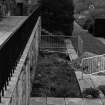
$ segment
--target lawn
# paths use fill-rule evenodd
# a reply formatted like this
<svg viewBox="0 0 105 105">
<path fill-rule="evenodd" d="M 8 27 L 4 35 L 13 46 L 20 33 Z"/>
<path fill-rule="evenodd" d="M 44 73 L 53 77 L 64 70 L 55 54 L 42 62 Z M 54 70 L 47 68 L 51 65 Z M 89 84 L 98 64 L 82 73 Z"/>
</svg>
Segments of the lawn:
<svg viewBox="0 0 105 105">
<path fill-rule="evenodd" d="M 48 54 L 48 53 L 46 54 L 40 53 L 39 57 L 38 62 L 35 73 L 33 84 L 31 95 L 33 97 L 42 97 L 40 96 L 53 97 L 82 97 L 81 94 L 79 85 L 74 71 L 71 67 L 66 61 L 67 61 L 65 56 L 64 58 L 64 55 L 60 55 L 57 53 Z"/>
<path fill-rule="evenodd" d="M 105 54 L 105 44 L 102 43 L 102 42 L 92 35 L 88 33 L 89 32 L 84 30 L 75 23 L 74 26 L 74 30 L 73 35 L 78 35 L 82 38 L 83 42 L 83 52 L 91 52 L 99 55 L 104 54 Z"/>
</svg>

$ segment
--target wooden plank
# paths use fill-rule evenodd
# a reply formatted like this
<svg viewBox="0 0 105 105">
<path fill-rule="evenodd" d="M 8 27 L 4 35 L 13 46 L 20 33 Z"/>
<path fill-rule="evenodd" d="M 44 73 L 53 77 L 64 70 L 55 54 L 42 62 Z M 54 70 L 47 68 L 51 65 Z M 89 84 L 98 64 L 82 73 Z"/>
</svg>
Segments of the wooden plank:
<svg viewBox="0 0 105 105">
<path fill-rule="evenodd" d="M 99 99 L 86 99 L 84 103 L 86 105 L 103 105 L 102 101 Z"/>
</svg>

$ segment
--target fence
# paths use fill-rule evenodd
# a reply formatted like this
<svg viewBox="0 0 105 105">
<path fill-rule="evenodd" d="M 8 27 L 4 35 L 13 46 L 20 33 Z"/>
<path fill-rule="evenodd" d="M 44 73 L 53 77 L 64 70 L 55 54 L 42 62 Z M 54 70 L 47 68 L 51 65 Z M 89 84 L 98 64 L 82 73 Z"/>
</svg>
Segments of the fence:
<svg viewBox="0 0 105 105">
<path fill-rule="evenodd" d="M 105 54 L 103 55 L 99 55 L 91 57 L 85 58 L 82 59 L 81 65 L 84 73 L 88 74 L 92 74 L 105 71 Z"/>
<path fill-rule="evenodd" d="M 51 51 L 49 52 L 53 51 L 64 52 L 66 51 L 66 46 L 63 38 L 65 37 L 62 35 L 41 35 L 40 46 L 40 50 Z"/>
<path fill-rule="evenodd" d="M 40 50 L 48 51 L 53 52 L 58 52 L 67 53 L 67 51 L 66 44 L 67 44 L 65 40 L 65 37 L 67 40 L 68 38 L 72 45 L 71 48 L 72 50 L 74 48 L 76 50 L 77 54 L 81 55 L 82 53 L 83 44 L 82 39 L 78 36 L 79 37 L 75 36 L 70 36 L 58 35 L 54 35 L 50 33 L 46 32 L 48 34 L 42 34 L 41 37 L 40 46 Z"/>
<path fill-rule="evenodd" d="M 30 65 L 32 61 L 33 56 L 31 55 L 35 54 L 38 48 L 38 42 L 35 40 L 39 40 L 37 38 L 40 33 L 41 29 L 36 27 L 40 27 L 39 26 L 39 23 L 37 23 L 38 25 L 35 23 L 40 21 L 37 21 L 38 17 L 39 17 L 40 9 L 38 6 L 36 9 L 26 20 L 9 38 L 0 48 L 0 69 L 1 67 L 0 74 L 0 102 L 1 100 L 1 96 L 4 100 L 5 96 L 6 98 L 8 97 L 10 103 L 8 104 L 11 105 L 26 105 L 28 104 L 23 104 L 22 101 L 27 101 L 29 96 L 28 90 L 29 88 L 29 70 L 33 68 L 30 67 Z M 18 78 L 14 80 L 12 84 L 12 86 L 15 86 L 14 89 L 13 91 L 10 90 L 7 95 L 5 92 L 8 91 L 8 86 L 10 81 L 14 73 L 17 75 L 15 76 L 20 76 L 15 78 Z M 33 30 L 34 26 L 36 29 L 32 37 L 31 34 Z M 22 92 L 24 93 L 25 91 L 25 95 L 22 99 Z M 14 98 L 18 97 L 18 99 L 20 99 L 20 102 L 18 103 L 19 100 L 18 100 Z M 33 50 L 30 49 L 30 45 L 31 47 Z M 20 71 L 21 74 L 19 74 L 19 69 Z M 37 59 L 36 54 L 35 56 L 36 58 Z M 18 89 L 20 89 L 20 93 L 19 91 Z M 11 95 L 9 93 L 10 91 Z M 27 44 L 28 41 L 28 46 Z M 4 102 L 3 104 L 5 105 Z M 32 43 L 32 47 L 31 45 Z M 11 87 L 9 86 L 12 89 Z M 24 87 L 21 87 L 22 86 Z M 23 99 L 24 98 L 26 99 Z M 3 103 L 3 100 L 2 101 Z"/>
</svg>

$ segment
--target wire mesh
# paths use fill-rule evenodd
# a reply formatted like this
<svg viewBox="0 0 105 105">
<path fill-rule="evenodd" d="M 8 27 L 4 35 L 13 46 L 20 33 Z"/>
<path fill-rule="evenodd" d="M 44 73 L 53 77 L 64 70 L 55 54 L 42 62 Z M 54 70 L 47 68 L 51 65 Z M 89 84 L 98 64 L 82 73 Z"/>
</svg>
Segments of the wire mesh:
<svg viewBox="0 0 105 105">
<path fill-rule="evenodd" d="M 40 50 L 44 50 L 52 52 L 50 51 L 54 52 L 53 51 L 57 52 L 55 51 L 61 52 L 65 52 L 66 50 L 66 45 L 64 41 L 64 36 L 62 35 L 41 35 L 40 46 Z"/>
<path fill-rule="evenodd" d="M 69 39 L 69 42 L 70 40 L 73 47 L 70 48 L 74 48 L 76 51 L 78 55 L 80 45 L 77 45 L 80 43 L 77 41 L 81 41 L 77 39 L 79 38 L 77 37 L 71 36 L 57 35 L 41 35 L 41 37 L 39 47 L 41 51 L 56 52 L 68 53 L 67 52 L 67 46 L 66 39 Z"/>
<path fill-rule="evenodd" d="M 82 63 L 81 63 L 83 70 L 84 73 L 89 74 L 93 74 L 101 72 L 104 72 L 105 70 L 105 54 L 103 55 L 99 55 L 91 57 L 85 58 L 82 59 Z"/>
</svg>

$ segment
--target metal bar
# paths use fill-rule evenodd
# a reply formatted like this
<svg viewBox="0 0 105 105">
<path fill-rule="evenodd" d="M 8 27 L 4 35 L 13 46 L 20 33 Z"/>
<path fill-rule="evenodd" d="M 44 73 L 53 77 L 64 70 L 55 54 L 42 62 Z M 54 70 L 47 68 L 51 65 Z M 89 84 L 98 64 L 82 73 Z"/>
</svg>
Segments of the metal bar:
<svg viewBox="0 0 105 105">
<path fill-rule="evenodd" d="M 94 73 L 98 73 L 105 70 L 105 59 L 104 54 L 102 55 L 98 55 L 93 57 L 83 58 L 81 64 L 84 68 L 86 62 L 88 66 L 88 71 L 87 69 L 88 73 L 93 74 Z"/>
</svg>

